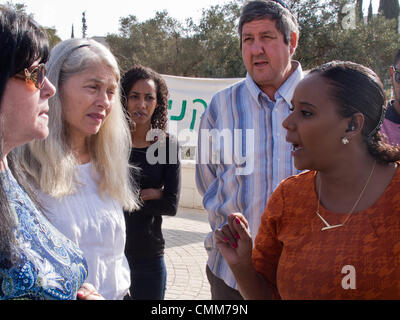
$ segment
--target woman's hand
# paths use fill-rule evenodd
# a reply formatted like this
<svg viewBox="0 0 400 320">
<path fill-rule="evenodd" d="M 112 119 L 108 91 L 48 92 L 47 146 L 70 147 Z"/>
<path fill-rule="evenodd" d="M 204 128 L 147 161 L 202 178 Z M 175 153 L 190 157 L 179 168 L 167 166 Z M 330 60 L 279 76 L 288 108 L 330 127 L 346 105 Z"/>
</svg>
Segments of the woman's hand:
<svg viewBox="0 0 400 320">
<path fill-rule="evenodd" d="M 152 200 L 161 200 L 163 195 L 163 193 L 162 189 L 154 189 L 148 188 L 150 189 L 145 189 L 141 190 L 140 196 L 143 201 Z"/>
<path fill-rule="evenodd" d="M 80 288 L 78 291 L 77 296 L 78 300 L 105 300 L 103 296 L 99 294 L 92 284 L 86 283 L 84 283 Z"/>
<path fill-rule="evenodd" d="M 231 268 L 231 269 L 242 266 L 246 267 L 252 264 L 251 260 L 252 250 L 252 242 L 248 222 L 241 213 L 233 213 L 228 219 L 228 223 L 215 232 L 215 239 L 221 253 Z"/>
</svg>

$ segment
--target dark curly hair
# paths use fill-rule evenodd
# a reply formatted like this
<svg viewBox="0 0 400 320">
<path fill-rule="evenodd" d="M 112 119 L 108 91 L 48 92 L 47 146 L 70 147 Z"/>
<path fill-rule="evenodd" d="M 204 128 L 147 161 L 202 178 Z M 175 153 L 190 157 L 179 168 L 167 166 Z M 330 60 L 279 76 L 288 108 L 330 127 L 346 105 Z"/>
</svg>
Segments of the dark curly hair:
<svg viewBox="0 0 400 320">
<path fill-rule="evenodd" d="M 166 131 L 167 123 L 168 97 L 168 88 L 164 79 L 156 72 L 150 68 L 139 65 L 132 68 L 124 74 L 121 80 L 121 87 L 122 95 L 121 100 L 125 110 L 128 114 L 127 105 L 127 97 L 131 89 L 136 82 L 140 80 L 152 80 L 156 83 L 157 99 L 157 105 L 152 117 L 151 121 L 152 129 L 158 129 Z"/>
<path fill-rule="evenodd" d="M 347 61 L 333 61 L 316 68 L 309 73 L 317 73 L 328 81 L 331 86 L 331 96 L 337 103 L 340 108 L 339 113 L 343 118 L 351 117 L 356 113 L 363 113 L 365 120 L 364 128 L 362 133 L 369 152 L 379 163 L 388 163 L 395 162 L 400 160 L 400 147 L 388 145 L 386 137 L 380 131 L 382 125 L 385 117 L 386 107 L 386 94 L 382 83 L 378 76 L 371 69 L 359 64 Z"/>
</svg>

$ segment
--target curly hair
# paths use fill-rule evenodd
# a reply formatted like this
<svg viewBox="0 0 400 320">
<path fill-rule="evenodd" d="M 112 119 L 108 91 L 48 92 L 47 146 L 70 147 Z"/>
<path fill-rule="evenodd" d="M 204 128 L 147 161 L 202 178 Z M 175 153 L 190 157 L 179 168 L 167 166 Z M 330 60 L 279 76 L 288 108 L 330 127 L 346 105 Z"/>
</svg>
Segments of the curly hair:
<svg viewBox="0 0 400 320">
<path fill-rule="evenodd" d="M 121 101 L 125 109 L 127 114 L 129 114 L 127 108 L 127 97 L 131 89 L 136 82 L 142 80 L 152 80 L 156 83 L 157 99 L 157 105 L 152 117 L 151 121 L 152 129 L 159 129 L 165 132 L 167 125 L 168 97 L 169 93 L 168 88 L 164 79 L 156 72 L 150 68 L 139 65 L 133 67 L 128 71 L 124 75 L 121 80 L 121 94 L 122 92 Z M 132 121 L 130 125 L 134 125 Z"/>
</svg>

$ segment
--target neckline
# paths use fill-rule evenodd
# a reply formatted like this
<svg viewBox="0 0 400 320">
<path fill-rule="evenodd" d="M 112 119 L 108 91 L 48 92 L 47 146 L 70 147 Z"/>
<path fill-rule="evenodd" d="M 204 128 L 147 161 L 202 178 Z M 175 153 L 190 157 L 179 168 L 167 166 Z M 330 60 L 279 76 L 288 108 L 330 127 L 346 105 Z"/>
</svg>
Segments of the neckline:
<svg viewBox="0 0 400 320">
<path fill-rule="evenodd" d="M 389 192 L 394 188 L 394 184 L 400 179 L 400 166 L 398 162 L 397 164 L 398 166 L 394 175 L 392 179 L 379 198 L 370 206 L 366 209 L 359 211 L 355 211 L 352 213 L 352 217 L 353 216 L 369 211 L 375 208 L 380 206 L 380 202 L 382 202 L 385 194 Z M 342 217 L 347 215 L 348 213 L 337 212 L 329 210 L 324 207 L 322 203 L 319 203 L 319 211 L 325 215 L 328 215 L 332 217 Z M 318 198 L 316 180 L 317 175 L 317 171 L 313 171 L 312 179 L 313 181 L 313 197 L 316 204 L 318 204 Z"/>
</svg>

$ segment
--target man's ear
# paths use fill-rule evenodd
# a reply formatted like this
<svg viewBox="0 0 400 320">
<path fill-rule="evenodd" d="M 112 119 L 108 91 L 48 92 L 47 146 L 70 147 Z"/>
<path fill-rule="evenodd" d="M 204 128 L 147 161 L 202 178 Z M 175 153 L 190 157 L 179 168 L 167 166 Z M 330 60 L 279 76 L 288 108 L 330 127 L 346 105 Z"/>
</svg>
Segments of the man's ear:
<svg viewBox="0 0 400 320">
<path fill-rule="evenodd" d="M 293 55 L 295 53 L 298 43 L 298 36 L 295 32 L 291 32 L 289 41 L 289 45 L 290 55 Z"/>
</svg>

